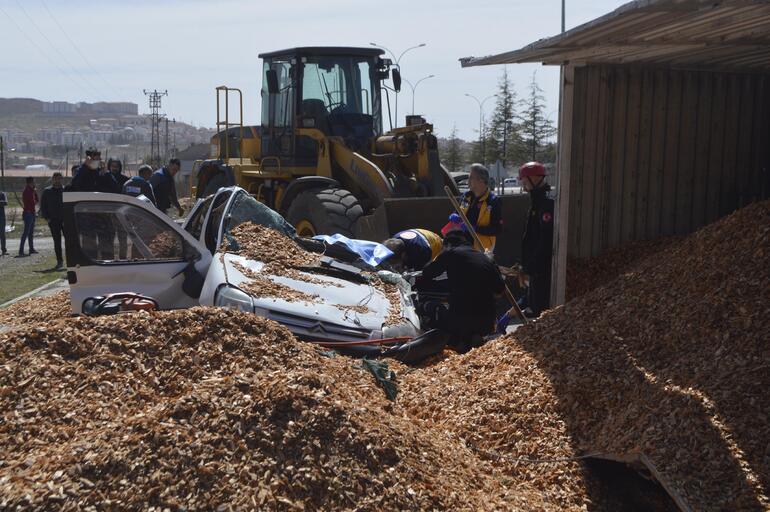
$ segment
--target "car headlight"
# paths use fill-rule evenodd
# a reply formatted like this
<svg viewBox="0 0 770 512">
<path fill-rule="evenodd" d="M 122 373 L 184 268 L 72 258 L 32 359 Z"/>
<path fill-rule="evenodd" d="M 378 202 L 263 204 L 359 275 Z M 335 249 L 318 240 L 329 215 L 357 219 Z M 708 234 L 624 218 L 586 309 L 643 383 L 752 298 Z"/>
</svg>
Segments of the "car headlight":
<svg viewBox="0 0 770 512">
<path fill-rule="evenodd" d="M 250 313 L 254 311 L 252 299 L 250 296 L 237 288 L 227 285 L 221 285 L 217 291 L 215 298 L 214 305 L 218 307 L 222 307 L 234 309 Z"/>
</svg>

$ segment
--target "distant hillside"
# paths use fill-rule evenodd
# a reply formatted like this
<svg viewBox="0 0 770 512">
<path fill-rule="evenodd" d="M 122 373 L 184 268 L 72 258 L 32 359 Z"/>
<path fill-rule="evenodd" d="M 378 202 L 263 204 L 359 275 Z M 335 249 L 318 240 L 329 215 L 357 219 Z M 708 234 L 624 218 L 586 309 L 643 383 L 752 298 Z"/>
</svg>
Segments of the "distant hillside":
<svg viewBox="0 0 770 512">
<path fill-rule="evenodd" d="M 42 113 L 43 109 L 43 102 L 39 100 L 28 98 L 0 98 L 0 116 L 9 116 L 21 114 L 27 114 Z"/>
</svg>

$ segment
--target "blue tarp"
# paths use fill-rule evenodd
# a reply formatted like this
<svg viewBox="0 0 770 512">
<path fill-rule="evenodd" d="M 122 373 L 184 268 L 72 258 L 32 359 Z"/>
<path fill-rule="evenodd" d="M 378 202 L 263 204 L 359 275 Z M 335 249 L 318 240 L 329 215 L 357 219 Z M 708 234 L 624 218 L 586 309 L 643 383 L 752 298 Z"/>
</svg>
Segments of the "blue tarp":
<svg viewBox="0 0 770 512">
<path fill-rule="evenodd" d="M 316 240 L 322 241 L 328 244 L 341 244 L 354 253 L 359 255 L 364 262 L 373 267 L 377 267 L 381 263 L 394 254 L 383 245 L 379 243 L 363 240 L 351 239 L 339 234 L 333 235 L 317 235 L 312 238 Z"/>
</svg>

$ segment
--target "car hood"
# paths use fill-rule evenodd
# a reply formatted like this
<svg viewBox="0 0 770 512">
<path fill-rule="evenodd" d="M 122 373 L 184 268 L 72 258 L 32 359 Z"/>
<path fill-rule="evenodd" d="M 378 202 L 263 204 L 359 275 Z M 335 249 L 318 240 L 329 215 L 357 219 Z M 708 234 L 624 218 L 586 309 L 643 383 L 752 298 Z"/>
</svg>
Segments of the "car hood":
<svg viewBox="0 0 770 512">
<path fill-rule="evenodd" d="M 310 337 L 347 339 L 362 338 L 371 339 L 403 334 L 415 336 L 419 322 L 407 293 L 400 293 L 402 323 L 408 325 L 409 329 L 400 329 L 396 326 L 383 329 L 392 305 L 383 292 L 372 286 L 318 273 L 300 272 L 303 276 L 310 278 L 313 282 L 267 273 L 264 263 L 229 253 L 220 253 L 213 260 L 222 266 L 228 284 L 241 288 L 254 280 L 243 273 L 239 267 L 244 267 L 275 282 L 317 298 L 311 301 L 294 300 L 290 301 L 273 297 L 256 297 L 252 295 L 255 311 L 259 314 L 287 325 L 293 332 Z M 354 310 L 352 306 L 366 306 L 366 311 Z"/>
</svg>

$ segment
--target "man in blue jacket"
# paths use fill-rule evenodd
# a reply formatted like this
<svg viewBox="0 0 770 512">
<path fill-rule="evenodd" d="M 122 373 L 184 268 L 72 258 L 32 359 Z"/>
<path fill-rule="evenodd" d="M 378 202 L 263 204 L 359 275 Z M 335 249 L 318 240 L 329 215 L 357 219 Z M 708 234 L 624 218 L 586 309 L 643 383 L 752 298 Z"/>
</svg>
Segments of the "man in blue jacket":
<svg viewBox="0 0 770 512">
<path fill-rule="evenodd" d="M 180 206 L 177 195 L 174 178 L 179 171 L 181 166 L 180 160 L 176 158 L 172 158 L 167 165 L 155 171 L 150 179 L 150 183 L 154 190 L 156 201 L 156 206 L 166 214 L 172 205 L 175 206 L 180 217 L 184 214 L 184 209 Z"/>
</svg>

